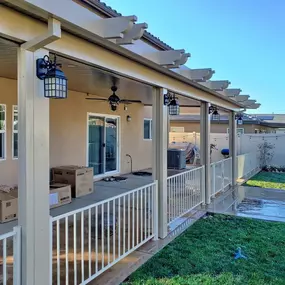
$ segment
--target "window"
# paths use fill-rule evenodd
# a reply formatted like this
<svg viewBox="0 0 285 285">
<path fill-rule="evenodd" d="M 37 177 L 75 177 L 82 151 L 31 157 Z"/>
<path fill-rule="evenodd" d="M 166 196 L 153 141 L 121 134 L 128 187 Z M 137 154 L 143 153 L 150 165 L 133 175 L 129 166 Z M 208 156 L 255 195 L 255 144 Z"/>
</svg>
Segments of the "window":
<svg viewBox="0 0 285 285">
<path fill-rule="evenodd" d="M 151 140 L 152 138 L 152 119 L 144 119 L 144 139 L 147 140 Z"/>
<path fill-rule="evenodd" d="M 6 158 L 6 106 L 2 104 L 0 104 L 0 161 L 2 158 L 2 160 Z"/>
<path fill-rule="evenodd" d="M 237 134 L 244 134 L 244 128 L 237 128 Z M 227 132 L 229 135 L 229 128 L 227 128 Z"/>
<path fill-rule="evenodd" d="M 12 157 L 14 158 L 18 158 L 18 108 L 17 106 L 13 106 L 13 124 L 12 141 Z"/>
</svg>

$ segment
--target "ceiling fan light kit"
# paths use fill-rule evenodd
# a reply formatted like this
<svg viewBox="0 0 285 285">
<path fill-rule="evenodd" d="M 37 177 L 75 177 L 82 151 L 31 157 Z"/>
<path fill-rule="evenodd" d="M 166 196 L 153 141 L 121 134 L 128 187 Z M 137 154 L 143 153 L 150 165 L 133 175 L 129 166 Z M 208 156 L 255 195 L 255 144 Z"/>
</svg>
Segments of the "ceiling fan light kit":
<svg viewBox="0 0 285 285">
<path fill-rule="evenodd" d="M 120 103 L 126 104 L 124 106 L 124 108 L 125 112 L 127 109 L 127 104 L 136 103 L 141 103 L 141 101 L 139 100 L 130 100 L 126 99 L 122 100 L 116 95 L 117 87 L 118 86 L 113 85 L 111 88 L 111 90 L 113 93 L 108 99 L 104 98 L 94 98 L 88 97 L 86 98 L 87 100 L 106 101 L 108 102 L 112 111 L 116 111 Z"/>
</svg>

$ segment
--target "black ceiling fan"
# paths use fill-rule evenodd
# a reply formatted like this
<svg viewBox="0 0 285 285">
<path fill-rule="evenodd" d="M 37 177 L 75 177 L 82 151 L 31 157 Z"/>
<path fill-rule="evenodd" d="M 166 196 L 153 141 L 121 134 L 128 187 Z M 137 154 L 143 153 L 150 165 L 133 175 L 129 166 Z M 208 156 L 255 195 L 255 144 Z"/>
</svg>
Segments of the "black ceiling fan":
<svg viewBox="0 0 285 285">
<path fill-rule="evenodd" d="M 116 94 L 117 88 L 118 90 L 117 86 L 113 85 L 111 88 L 112 94 L 109 98 L 96 98 L 88 97 L 85 99 L 89 100 L 104 101 L 108 101 L 112 111 L 116 111 L 119 104 L 121 103 L 126 104 L 137 103 L 141 103 L 141 101 L 139 100 L 135 100 L 123 99 L 121 100 Z"/>
</svg>

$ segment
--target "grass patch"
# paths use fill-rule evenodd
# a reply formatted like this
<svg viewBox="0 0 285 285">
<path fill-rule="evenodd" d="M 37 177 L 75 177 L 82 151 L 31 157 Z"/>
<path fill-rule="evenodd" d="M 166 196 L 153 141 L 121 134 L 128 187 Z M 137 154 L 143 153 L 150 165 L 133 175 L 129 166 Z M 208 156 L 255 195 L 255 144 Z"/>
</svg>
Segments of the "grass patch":
<svg viewBox="0 0 285 285">
<path fill-rule="evenodd" d="M 183 234 L 172 242 L 160 252 L 152 258 L 138 270 L 132 274 L 124 284 L 143 285 L 181 285 L 185 284 L 198 285 L 246 285 L 285 285 L 285 224 L 281 223 L 255 220 L 251 219 L 222 215 L 214 215 L 197 222 Z M 234 253 L 238 247 L 242 247 L 242 251 L 247 257 L 247 259 L 242 259 L 234 260 Z"/>
<path fill-rule="evenodd" d="M 280 189 L 285 190 L 285 173 L 280 173 L 264 172 L 264 171 L 259 173 L 253 177 L 244 184 L 244 186 L 252 186 L 256 187 L 267 188 Z"/>
</svg>

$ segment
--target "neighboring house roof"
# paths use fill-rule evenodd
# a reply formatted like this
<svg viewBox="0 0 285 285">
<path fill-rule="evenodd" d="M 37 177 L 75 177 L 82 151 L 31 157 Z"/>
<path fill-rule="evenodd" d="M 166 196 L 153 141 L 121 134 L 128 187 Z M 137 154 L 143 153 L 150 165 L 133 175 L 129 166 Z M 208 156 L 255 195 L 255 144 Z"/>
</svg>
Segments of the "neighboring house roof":
<svg viewBox="0 0 285 285">
<path fill-rule="evenodd" d="M 243 124 L 251 124 L 258 125 L 275 128 L 285 128 L 285 120 L 283 123 L 263 121 L 255 117 L 248 115 L 244 115 L 243 120 Z M 191 115 L 186 115 L 170 116 L 170 121 L 175 122 L 200 122 L 200 115 L 196 114 L 189 114 Z M 220 120 L 218 121 L 212 121 L 212 123 L 221 124 L 228 124 L 229 122 L 228 115 L 220 115 Z"/>
<path fill-rule="evenodd" d="M 89 6 L 94 8 L 99 11 L 103 14 L 108 17 L 118 17 L 122 16 L 122 14 L 118 12 L 103 2 L 99 0 L 80 0 L 81 2 L 89 5 Z M 146 40 L 150 42 L 158 47 L 163 50 L 173 50 L 173 48 L 168 45 L 157 37 L 150 33 L 146 31 L 145 30 L 143 37 Z"/>
<path fill-rule="evenodd" d="M 257 118 L 267 122 L 268 122 L 285 123 L 285 114 L 255 114 L 257 115 L 253 115 Z"/>
</svg>

